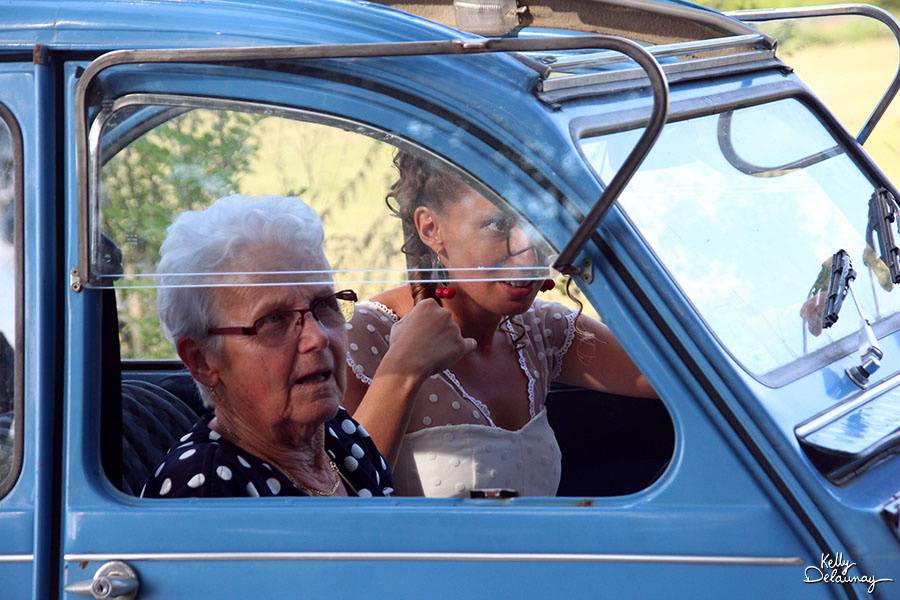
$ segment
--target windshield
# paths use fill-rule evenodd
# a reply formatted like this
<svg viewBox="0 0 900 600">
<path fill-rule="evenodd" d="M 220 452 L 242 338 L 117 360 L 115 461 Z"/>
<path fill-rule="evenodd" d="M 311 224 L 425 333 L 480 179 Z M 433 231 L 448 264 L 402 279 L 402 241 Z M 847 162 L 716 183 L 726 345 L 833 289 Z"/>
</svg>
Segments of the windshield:
<svg viewBox="0 0 900 600">
<path fill-rule="evenodd" d="M 874 323 L 900 311 L 900 294 L 893 293 L 888 270 L 867 241 L 869 202 L 875 188 L 815 115 L 797 99 L 784 100 L 667 124 L 659 140 L 618 201 L 714 333 L 744 367 L 768 383 L 782 383 L 808 371 L 795 363 L 806 356 L 829 361 L 854 349 L 861 321 L 855 311 L 846 308 L 830 329 L 821 329 L 821 290 L 827 290 L 831 257 L 839 248 L 847 251 L 859 275 L 853 285 L 862 309 Z M 634 130 L 581 139 L 584 153 L 602 180 L 609 182 L 642 130 Z"/>
</svg>

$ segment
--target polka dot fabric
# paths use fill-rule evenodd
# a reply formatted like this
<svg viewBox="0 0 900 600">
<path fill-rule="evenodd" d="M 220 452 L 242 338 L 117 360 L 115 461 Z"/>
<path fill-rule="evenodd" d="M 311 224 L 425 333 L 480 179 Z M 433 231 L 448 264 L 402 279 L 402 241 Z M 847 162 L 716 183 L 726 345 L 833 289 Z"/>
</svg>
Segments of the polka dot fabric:
<svg viewBox="0 0 900 600">
<path fill-rule="evenodd" d="M 302 496 L 308 495 L 296 486 L 276 467 L 236 446 L 208 427 L 213 414 L 209 413 L 169 451 L 145 484 L 140 496 L 148 498 Z M 325 450 L 361 497 L 382 496 L 391 495 L 393 483 L 391 473 L 365 429 L 356 423 L 342 407 L 336 417 L 326 423 Z M 345 483 L 348 493 L 354 493 Z"/>
<path fill-rule="evenodd" d="M 527 312 L 511 318 L 516 325 L 503 327 L 512 341 L 524 330 L 517 356 L 519 365 L 528 382 L 528 397 L 514 400 L 528 403 L 531 417 L 535 417 L 540 411 L 551 384 L 559 376 L 563 360 L 574 338 L 574 324 L 576 313 L 561 304 L 536 300 Z M 466 424 L 494 425 L 488 408 L 467 392 L 465 381 L 460 381 L 450 369 L 432 376 L 421 386 L 411 420 L 411 432 L 435 426 Z M 347 361 L 351 370 L 359 380 L 368 385 L 389 345 L 390 329 L 399 318 L 387 307 L 374 301 L 363 301 L 358 304 L 348 334 L 350 341 Z"/>
</svg>

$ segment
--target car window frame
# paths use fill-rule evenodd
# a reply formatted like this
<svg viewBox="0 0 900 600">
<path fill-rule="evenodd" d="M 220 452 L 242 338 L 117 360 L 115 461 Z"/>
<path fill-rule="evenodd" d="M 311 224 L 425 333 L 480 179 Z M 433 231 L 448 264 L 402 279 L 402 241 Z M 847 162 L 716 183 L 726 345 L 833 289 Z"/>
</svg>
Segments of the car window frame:
<svg viewBox="0 0 900 600">
<path fill-rule="evenodd" d="M 420 143 L 372 125 L 349 118 L 305 108 L 299 108 L 248 100 L 167 93 L 139 93 L 119 95 L 95 117 L 91 124 L 88 162 L 91 181 L 89 201 L 99 208 L 103 164 L 166 121 L 158 121 L 125 144 L 114 143 L 114 152 L 107 152 L 102 143 L 106 125 L 117 111 L 135 107 L 166 107 L 172 110 L 172 119 L 184 114 L 174 109 L 236 111 L 288 119 L 330 127 L 336 127 L 349 132 L 368 137 L 391 146 L 426 158 L 483 195 L 495 205 L 508 207 L 537 231 L 542 228 L 525 213 L 519 211 L 497 191 L 488 184 L 455 163 Z M 136 357 L 121 360 L 121 373 L 184 371 L 184 365 L 176 358 L 147 358 Z M 672 474 L 671 466 L 678 452 L 676 444 L 664 468 L 644 487 L 621 497 L 634 498 L 647 497 Z M 543 497 L 551 503 L 565 504 L 569 499 L 562 496 Z M 141 503 L 154 501 L 128 496 Z M 620 496 L 601 496 L 591 498 L 616 499 Z M 675 426 L 671 410 L 666 407 L 669 418 Z M 405 501 L 417 499 L 413 497 L 396 497 Z M 102 288 L 91 287 L 95 292 Z M 552 241 L 544 237 L 548 245 Z M 115 485 L 107 479 L 107 485 Z"/>
<path fill-rule="evenodd" d="M 88 159 L 88 172 L 90 181 L 88 201 L 91 212 L 98 212 L 101 203 L 102 171 L 105 163 L 139 139 L 168 121 L 154 121 L 153 125 L 123 145 L 116 144 L 113 152 L 106 151 L 101 144 L 106 125 L 117 111 L 136 106 L 168 106 L 174 109 L 231 111 L 285 119 L 336 128 L 354 134 L 364 136 L 395 148 L 421 157 L 478 192 L 496 206 L 509 207 L 535 231 L 540 232 L 542 227 L 526 214 L 519 211 L 495 189 L 458 165 L 425 146 L 373 125 L 337 115 L 306 109 L 252 101 L 211 96 L 192 96 L 180 94 L 150 93 L 130 93 L 116 98 L 108 108 L 104 108 L 93 120 L 89 132 Z M 85 239 L 93 236 L 93 232 L 79 239 L 79 245 L 87 243 L 86 253 L 90 256 L 99 250 L 99 241 Z M 552 241 L 542 235 L 543 242 L 552 247 Z M 86 286 L 94 289 L 113 288 L 109 286 Z M 172 120 L 185 113 L 172 113 Z M 133 360 L 153 362 L 157 359 L 140 359 Z M 160 364 L 167 364 L 168 359 L 159 359 Z M 99 223 L 99 214 L 95 214 L 94 222 Z M 100 227 L 95 230 L 99 238 Z M 404 280 L 398 280 L 397 284 L 404 284 Z M 153 284 L 146 287 L 157 287 Z"/>
<path fill-rule="evenodd" d="M 283 60 L 303 61 L 309 59 L 419 56 L 436 55 L 509 53 L 521 63 L 522 52 L 541 50 L 580 50 L 590 48 L 617 52 L 637 63 L 647 76 L 653 100 L 651 116 L 643 134 L 612 181 L 610 187 L 618 191 L 604 194 L 583 217 L 584 221 L 561 249 L 561 255 L 574 255 L 583 248 L 589 234 L 588 223 L 597 223 L 659 136 L 668 112 L 668 81 L 662 68 L 653 55 L 639 43 L 618 36 L 595 35 L 591 36 L 555 36 L 547 38 L 492 38 L 351 44 L 176 49 L 124 50 L 108 52 L 93 60 L 81 74 L 77 83 L 75 97 L 76 170 L 78 209 L 78 268 L 72 272 L 72 289 L 77 292 L 94 279 L 92 249 L 96 218 L 90 202 L 91 188 L 97 188 L 91 176 L 92 156 L 89 150 L 97 108 L 89 98 L 91 86 L 105 70 L 117 66 L 146 64 L 175 64 L 214 65 L 264 62 L 263 70 L 277 71 L 276 63 Z M 557 260 L 556 267 L 570 269 L 571 265 L 559 265 Z"/>
<path fill-rule="evenodd" d="M 9 129 L 13 160 L 14 227 L 15 303 L 15 339 L 13 376 L 14 380 L 13 392 L 14 436 L 12 461 L 10 470 L 0 482 L 0 500 L 7 496 L 15 486 L 21 474 L 24 458 L 24 371 L 25 355 L 24 314 L 25 310 L 24 211 L 24 150 L 21 129 L 13 113 L 4 103 L 0 102 L 0 119 Z"/>
</svg>

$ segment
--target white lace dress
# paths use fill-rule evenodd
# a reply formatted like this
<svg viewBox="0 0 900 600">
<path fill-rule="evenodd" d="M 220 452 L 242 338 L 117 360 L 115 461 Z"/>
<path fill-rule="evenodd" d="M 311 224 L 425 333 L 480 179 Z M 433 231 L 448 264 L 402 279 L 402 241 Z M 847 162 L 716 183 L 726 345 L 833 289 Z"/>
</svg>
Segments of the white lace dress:
<svg viewBox="0 0 900 600">
<path fill-rule="evenodd" d="M 512 431 L 495 426 L 488 407 L 467 392 L 462 382 L 449 369 L 431 376 L 419 390 L 412 413 L 409 432 L 404 437 L 393 470 L 396 495 L 439 497 L 468 497 L 470 489 L 508 488 L 517 490 L 520 495 L 552 496 L 557 492 L 561 473 L 561 453 L 547 419 L 544 402 L 551 382 L 559 376 L 563 359 L 574 338 L 575 313 L 559 304 L 536 300 L 528 311 L 511 319 L 521 327 L 504 324 L 504 329 L 513 340 L 523 331 L 517 362 L 527 378 L 528 397 L 517 401 L 528 402 L 531 419 L 520 430 Z M 348 363 L 358 379 L 368 385 L 389 345 L 391 327 L 399 319 L 389 308 L 377 302 L 363 301 L 358 304 L 355 316 L 347 326 L 349 338 Z"/>
</svg>

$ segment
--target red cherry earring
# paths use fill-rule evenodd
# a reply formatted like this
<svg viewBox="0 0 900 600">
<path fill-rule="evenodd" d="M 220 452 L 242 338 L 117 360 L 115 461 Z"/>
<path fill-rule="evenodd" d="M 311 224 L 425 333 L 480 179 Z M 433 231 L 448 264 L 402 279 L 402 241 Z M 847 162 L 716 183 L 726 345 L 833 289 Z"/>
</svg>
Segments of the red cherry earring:
<svg viewBox="0 0 900 600">
<path fill-rule="evenodd" d="M 456 290 L 452 287 L 435 287 L 434 294 L 435 298 L 444 299 L 451 299 L 455 296 Z"/>
<path fill-rule="evenodd" d="M 541 283 L 540 291 L 545 292 L 552 290 L 556 287 L 555 281 L 552 279 L 546 279 Z"/>
</svg>

